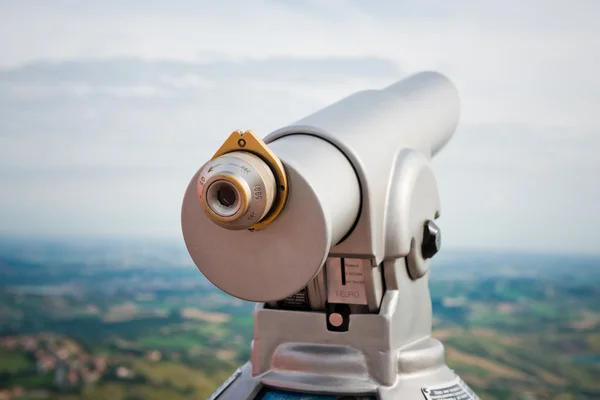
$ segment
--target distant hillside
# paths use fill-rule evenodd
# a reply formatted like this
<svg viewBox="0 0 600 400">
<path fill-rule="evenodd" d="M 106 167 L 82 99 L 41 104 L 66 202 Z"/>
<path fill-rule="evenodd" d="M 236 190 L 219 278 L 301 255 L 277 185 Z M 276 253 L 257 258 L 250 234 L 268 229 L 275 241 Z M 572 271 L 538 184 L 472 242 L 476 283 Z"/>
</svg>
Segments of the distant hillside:
<svg viewBox="0 0 600 400">
<path fill-rule="evenodd" d="M 203 399 L 240 365 L 249 359 L 253 331 L 252 304 L 228 296 L 209 284 L 190 261 L 182 244 L 153 242 L 86 241 L 56 242 L 7 239 L 0 241 L 0 398 L 93 399 Z M 600 279 L 600 260 L 588 257 L 533 254 L 508 254 L 445 250 L 433 262 L 430 287 L 434 314 L 434 333 L 446 346 L 448 363 L 485 399 L 600 399 Z"/>
</svg>

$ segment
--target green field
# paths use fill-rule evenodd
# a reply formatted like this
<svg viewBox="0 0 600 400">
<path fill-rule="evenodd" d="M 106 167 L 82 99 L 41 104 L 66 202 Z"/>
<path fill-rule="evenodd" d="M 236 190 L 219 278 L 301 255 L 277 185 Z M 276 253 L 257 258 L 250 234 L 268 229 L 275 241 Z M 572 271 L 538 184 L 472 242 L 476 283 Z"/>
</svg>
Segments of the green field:
<svg viewBox="0 0 600 400">
<path fill-rule="evenodd" d="M 204 399 L 240 365 L 249 359 L 253 331 L 252 304 L 231 298 L 202 280 L 194 268 L 171 266 L 165 269 L 155 258 L 148 268 L 114 268 L 109 272 L 104 264 L 61 264 L 60 259 L 67 249 L 53 251 L 47 261 L 35 263 L 27 259 L 25 250 L 8 257 L 0 244 L 0 282 L 6 282 L 0 290 L 0 397 L 7 391 L 23 390 L 18 398 L 130 400 L 155 399 Z M 434 335 L 445 344 L 448 365 L 459 373 L 483 399 L 600 399 L 600 260 L 585 258 L 557 259 L 553 256 L 478 255 L 475 262 L 465 256 L 435 270 L 430 285 L 434 315 Z M 64 360 L 39 371 L 35 359 L 47 357 L 58 359 Z M 511 267 L 506 274 L 498 266 L 499 260 Z M 515 276 L 514 270 L 526 271 L 530 275 Z M 102 288 L 113 288 L 108 295 Z"/>
<path fill-rule="evenodd" d="M 15 374 L 29 370 L 35 368 L 34 362 L 27 357 L 24 353 L 17 351 L 8 351 L 0 349 L 0 372 L 4 373 Z"/>
</svg>

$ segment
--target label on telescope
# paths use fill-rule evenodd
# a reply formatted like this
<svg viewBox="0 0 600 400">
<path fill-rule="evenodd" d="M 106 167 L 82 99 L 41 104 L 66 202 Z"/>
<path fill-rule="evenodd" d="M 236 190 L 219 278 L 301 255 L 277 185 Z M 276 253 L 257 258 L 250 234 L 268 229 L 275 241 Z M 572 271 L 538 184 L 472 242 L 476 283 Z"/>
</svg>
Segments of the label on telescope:
<svg viewBox="0 0 600 400">
<path fill-rule="evenodd" d="M 283 309 L 294 310 L 299 310 L 306 311 L 310 310 L 310 305 L 309 301 L 307 288 L 306 287 L 298 292 L 278 302 L 278 306 Z"/>
<path fill-rule="evenodd" d="M 427 400 L 481 400 L 460 377 L 456 376 L 454 380 L 444 384 L 426 387 L 422 388 L 422 392 Z"/>
<path fill-rule="evenodd" d="M 370 260 L 362 259 L 338 258 L 329 258 L 327 261 L 327 299 L 329 303 L 357 304 L 364 305 L 368 304 L 367 299 L 365 281 L 365 266 L 370 267 Z"/>
</svg>

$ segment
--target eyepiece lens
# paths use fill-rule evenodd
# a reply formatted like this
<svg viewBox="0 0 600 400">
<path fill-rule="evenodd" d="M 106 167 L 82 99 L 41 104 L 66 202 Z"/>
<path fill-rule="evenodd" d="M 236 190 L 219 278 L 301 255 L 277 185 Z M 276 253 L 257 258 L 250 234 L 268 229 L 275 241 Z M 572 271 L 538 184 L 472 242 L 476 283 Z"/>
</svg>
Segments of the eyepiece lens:
<svg viewBox="0 0 600 400">
<path fill-rule="evenodd" d="M 275 177 L 269 166 L 259 157 L 251 153 L 235 151 L 218 157 L 210 161 L 203 166 L 197 180 L 198 197 L 204 213 L 214 222 L 227 229 L 238 230 L 246 229 L 259 222 L 270 210 L 273 204 L 277 189 Z"/>
<path fill-rule="evenodd" d="M 224 186 L 220 188 L 219 187 L 217 194 L 217 198 L 221 205 L 225 207 L 230 207 L 235 204 L 236 200 L 236 194 L 234 190 L 229 186 Z"/>
<path fill-rule="evenodd" d="M 233 183 L 229 179 L 219 179 L 209 184 L 207 190 L 206 199 L 208 207 L 216 214 L 221 217 L 231 217 L 235 215 L 239 212 L 241 208 L 244 208 L 242 195 Z"/>
</svg>

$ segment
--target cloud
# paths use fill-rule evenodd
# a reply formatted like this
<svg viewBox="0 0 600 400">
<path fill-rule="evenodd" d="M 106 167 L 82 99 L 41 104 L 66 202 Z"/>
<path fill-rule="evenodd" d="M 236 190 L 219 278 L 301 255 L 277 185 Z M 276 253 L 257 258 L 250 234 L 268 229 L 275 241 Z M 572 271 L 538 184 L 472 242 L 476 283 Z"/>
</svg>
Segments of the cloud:
<svg viewBox="0 0 600 400">
<path fill-rule="evenodd" d="M 249 81 L 262 83 L 267 82 L 333 83 L 345 82 L 352 79 L 381 76 L 388 78 L 398 76 L 398 69 L 395 63 L 385 59 L 356 57 L 336 58 L 313 57 L 309 58 L 291 57 L 272 57 L 256 60 L 188 62 L 174 61 L 147 61 L 139 59 L 117 59 L 90 61 L 39 62 L 19 67 L 0 70 L 0 83 L 14 83 L 52 84 L 73 82 L 107 86 L 144 84 L 153 83 L 172 84 L 174 79 L 184 79 L 176 82 L 174 87 L 186 82 L 192 87 L 198 86 L 198 81 L 215 83 Z"/>
<path fill-rule="evenodd" d="M 383 86 L 401 75 L 393 63 L 379 59 L 317 60 L 280 59 L 263 61 L 202 63 L 157 62 L 130 60 L 42 63 L 0 72 L 0 104 L 4 105 L 0 121 L 0 182 L 8 194 L 0 202 L 4 231 L 71 235 L 81 232 L 109 235 L 175 236 L 179 234 L 178 215 L 182 194 L 192 173 L 207 159 L 231 130 L 251 128 L 264 135 L 356 90 Z M 595 241 L 578 228 L 585 223 L 600 223 L 594 209 L 600 201 L 600 190 L 589 184 L 600 176 L 600 162 L 595 155 L 600 146 L 598 131 L 562 126 L 509 123 L 463 123 L 448 147 L 434 161 L 443 198 L 442 224 L 447 246 L 491 246 L 594 251 Z M 148 86 L 154 91 L 124 97 L 122 92 Z M 43 87 L 46 91 L 21 93 L 14 88 Z M 190 85 L 180 84 L 191 76 L 196 77 Z M 65 90 L 71 86 L 88 88 L 84 90 Z M 565 232 L 571 232 L 571 240 L 564 240 Z"/>
<path fill-rule="evenodd" d="M 442 196 L 442 223 L 445 243 L 451 247 L 464 247 L 466 242 L 473 246 L 485 247 L 518 248 L 524 250 L 552 250 L 558 252 L 573 252 L 582 251 L 597 253 L 598 235 L 590 227 L 600 223 L 600 214 L 597 210 L 600 203 L 600 161 L 596 155 L 600 149 L 600 131 L 589 131 L 557 126 L 531 126 L 507 123 L 463 125 L 448 146 L 433 162 Z"/>
<path fill-rule="evenodd" d="M 447 74 L 457 85 L 462 101 L 461 125 L 454 139 L 434 162 L 443 196 L 444 245 L 588 251 L 597 252 L 598 236 L 592 228 L 598 224 L 600 127 L 596 109 L 600 101 L 600 83 L 596 69 L 600 62 L 600 27 L 595 19 L 600 12 L 598 1 L 455 1 L 428 0 L 417 2 L 312 1 L 200 2 L 193 1 L 59 2 L 0 2 L 0 183 L 8 194 L 0 197 L 0 224 L 6 232 L 20 232 L 178 235 L 179 202 L 188 179 L 231 130 L 252 128 L 263 135 L 360 89 L 381 87 L 416 70 L 431 69 Z"/>
<path fill-rule="evenodd" d="M 230 131 L 252 128 L 264 135 L 282 124 L 289 123 L 339 98 L 365 87 L 380 87 L 399 78 L 400 74 L 392 62 L 375 59 L 279 59 L 242 62 L 187 63 L 175 62 L 150 62 L 135 60 L 118 60 L 98 62 L 66 62 L 58 64 L 40 63 L 0 72 L 0 150 L 0 165 L 14 168 L 108 166 L 170 165 L 173 159 L 183 159 L 194 151 L 188 140 L 211 149 Z M 208 153 L 202 152 L 195 157 L 207 157 Z"/>
<path fill-rule="evenodd" d="M 23 234 L 73 235 L 79 233 L 102 235 L 171 236 L 179 234 L 179 211 L 183 193 L 191 176 L 234 129 L 252 129 L 263 136 L 280 126 L 294 121 L 332 101 L 365 87 L 381 87 L 401 76 L 394 63 L 378 59 L 280 59 L 198 63 L 121 60 L 39 63 L 0 71 L 0 184 L 7 194 L 0 198 L 0 231 Z"/>
<path fill-rule="evenodd" d="M 546 125 L 581 125 L 599 127 L 595 110 L 596 99 L 600 96 L 600 83 L 596 77 L 596 67 L 600 62 L 600 28 L 594 19 L 600 12 L 600 3 L 594 0 L 565 1 L 511 1 L 503 2 L 464 0 L 449 2 L 431 0 L 420 2 L 309 1 L 305 2 L 256 1 L 252 2 L 227 1 L 217 2 L 187 0 L 168 2 L 84 2 L 58 1 L 51 4 L 27 1 L 0 3 L 0 46 L 3 56 L 0 63 L 13 66 L 40 60 L 56 61 L 90 59 L 101 60 L 129 57 L 155 61 L 172 60 L 189 62 L 284 58 L 374 58 L 390 60 L 407 72 L 432 68 L 449 75 L 459 87 L 463 100 L 463 119 L 468 122 L 478 123 L 507 121 L 530 124 L 545 120 Z"/>
</svg>

